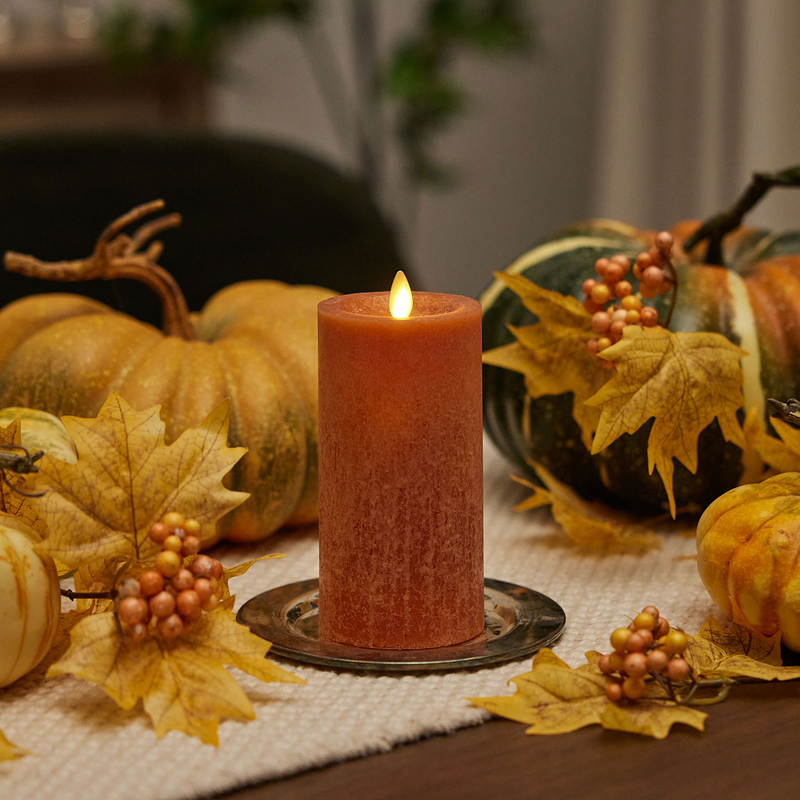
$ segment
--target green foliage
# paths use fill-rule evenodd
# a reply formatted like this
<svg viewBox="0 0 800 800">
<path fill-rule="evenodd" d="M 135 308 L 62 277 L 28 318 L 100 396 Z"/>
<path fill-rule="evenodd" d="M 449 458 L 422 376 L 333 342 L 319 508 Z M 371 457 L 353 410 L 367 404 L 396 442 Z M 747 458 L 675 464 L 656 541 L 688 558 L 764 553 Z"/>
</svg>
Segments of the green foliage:
<svg viewBox="0 0 800 800">
<path fill-rule="evenodd" d="M 451 74 L 455 57 L 468 52 L 492 58 L 526 51 L 533 40 L 534 26 L 523 12 L 523 0 L 429 0 L 425 5 L 417 31 L 396 45 L 374 89 L 393 112 L 395 132 L 409 178 L 415 184 L 446 185 L 454 176 L 433 157 L 430 149 L 435 135 L 451 124 L 466 107 L 467 91 Z M 251 25 L 273 21 L 308 24 L 315 9 L 315 0 L 181 0 L 181 14 L 146 17 L 130 1 L 114 6 L 103 21 L 100 38 L 114 67 L 125 70 L 139 69 L 154 61 L 177 60 L 191 63 L 211 74 L 219 73 L 221 45 Z"/>
<path fill-rule="evenodd" d="M 465 51 L 488 56 L 506 55 L 527 50 L 532 40 L 533 24 L 524 17 L 519 0 L 434 0 L 428 4 L 419 31 L 397 45 L 383 77 L 383 92 L 394 104 L 396 133 L 403 149 L 407 172 L 413 181 L 428 184 L 441 184 L 449 181 L 453 175 L 434 159 L 430 152 L 432 137 L 451 123 L 465 107 L 466 92 L 449 74 L 454 58 Z"/>
</svg>

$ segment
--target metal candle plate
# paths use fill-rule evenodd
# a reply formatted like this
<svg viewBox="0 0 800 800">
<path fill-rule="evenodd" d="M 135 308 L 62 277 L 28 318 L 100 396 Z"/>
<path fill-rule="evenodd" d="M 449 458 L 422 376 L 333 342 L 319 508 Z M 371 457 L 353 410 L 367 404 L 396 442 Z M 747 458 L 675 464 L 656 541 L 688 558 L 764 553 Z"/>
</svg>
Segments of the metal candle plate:
<svg viewBox="0 0 800 800">
<path fill-rule="evenodd" d="M 322 666 L 348 670 L 395 671 L 401 672 L 443 670 L 485 666 L 523 657 L 555 642 L 563 632 L 566 618 L 563 609 L 550 598 L 528 588 L 486 577 L 485 582 L 485 626 L 483 634 L 469 641 L 446 647 L 420 650 L 383 650 L 362 648 L 318 639 L 318 579 L 312 579 L 275 588 L 253 598 L 243 605 L 237 615 L 238 621 L 248 626 L 256 634 L 272 642 L 270 654 Z"/>
</svg>

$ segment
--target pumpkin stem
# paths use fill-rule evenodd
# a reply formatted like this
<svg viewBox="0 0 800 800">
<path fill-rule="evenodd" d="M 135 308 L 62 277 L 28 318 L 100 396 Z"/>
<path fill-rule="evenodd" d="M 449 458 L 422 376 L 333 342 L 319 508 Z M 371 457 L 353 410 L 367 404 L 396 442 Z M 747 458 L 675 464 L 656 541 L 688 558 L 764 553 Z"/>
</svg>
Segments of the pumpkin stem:
<svg viewBox="0 0 800 800">
<path fill-rule="evenodd" d="M 9 251 L 5 255 L 4 263 L 7 270 L 31 277 L 61 281 L 126 278 L 140 281 L 152 289 L 160 299 L 162 308 L 162 329 L 165 334 L 191 340 L 196 338 L 185 299 L 176 281 L 157 261 L 163 249 L 161 242 L 150 240 L 160 233 L 181 224 L 181 216 L 174 212 L 142 225 L 130 236 L 122 232 L 125 227 L 164 207 L 164 200 L 156 200 L 136 207 L 112 222 L 99 236 L 92 255 L 88 258 L 73 261 L 45 262 L 34 257 Z"/>
<path fill-rule="evenodd" d="M 754 173 L 749 185 L 731 208 L 708 219 L 685 241 L 683 247 L 687 252 L 703 240 L 708 239 L 708 250 L 704 260 L 706 264 L 723 265 L 722 248 L 722 240 L 725 235 L 740 226 L 744 216 L 775 186 L 794 187 L 800 186 L 800 164 L 774 173 Z"/>
</svg>

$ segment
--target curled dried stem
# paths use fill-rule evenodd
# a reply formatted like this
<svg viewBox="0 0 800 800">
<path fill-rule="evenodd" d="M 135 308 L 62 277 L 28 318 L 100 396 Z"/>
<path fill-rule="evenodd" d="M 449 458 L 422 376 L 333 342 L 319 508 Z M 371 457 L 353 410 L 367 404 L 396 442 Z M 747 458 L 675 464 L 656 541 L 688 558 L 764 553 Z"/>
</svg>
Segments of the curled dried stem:
<svg viewBox="0 0 800 800">
<path fill-rule="evenodd" d="M 9 251 L 5 255 L 4 263 L 7 270 L 31 277 L 60 281 L 74 281 L 96 279 L 110 280 L 120 278 L 138 280 L 152 289 L 160 299 L 162 308 L 162 329 L 165 334 L 192 340 L 195 336 L 185 299 L 176 281 L 157 261 L 163 249 L 161 242 L 151 242 L 153 237 L 182 223 L 180 215 L 175 213 L 165 215 L 142 225 L 130 236 L 122 232 L 124 228 L 163 208 L 164 200 L 156 200 L 136 207 L 113 221 L 99 236 L 92 255 L 87 258 L 70 261 L 44 262 L 32 256 Z"/>
</svg>

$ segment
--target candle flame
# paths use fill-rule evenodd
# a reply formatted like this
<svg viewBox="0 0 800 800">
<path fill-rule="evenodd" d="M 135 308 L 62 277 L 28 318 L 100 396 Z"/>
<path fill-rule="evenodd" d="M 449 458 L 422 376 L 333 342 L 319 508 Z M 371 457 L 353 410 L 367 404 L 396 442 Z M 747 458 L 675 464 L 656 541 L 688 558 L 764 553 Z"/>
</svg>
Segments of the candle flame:
<svg viewBox="0 0 800 800">
<path fill-rule="evenodd" d="M 412 309 L 413 303 L 412 295 L 409 283 L 403 271 L 398 271 L 393 281 L 390 293 L 390 311 L 393 318 L 405 318 L 409 317 Z"/>
</svg>

